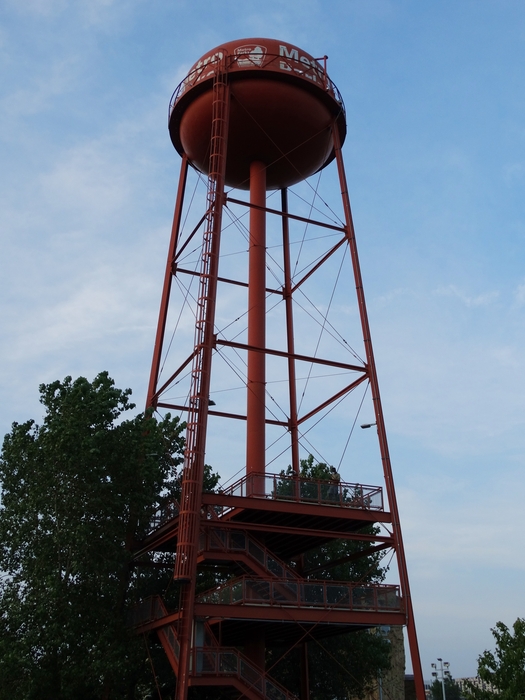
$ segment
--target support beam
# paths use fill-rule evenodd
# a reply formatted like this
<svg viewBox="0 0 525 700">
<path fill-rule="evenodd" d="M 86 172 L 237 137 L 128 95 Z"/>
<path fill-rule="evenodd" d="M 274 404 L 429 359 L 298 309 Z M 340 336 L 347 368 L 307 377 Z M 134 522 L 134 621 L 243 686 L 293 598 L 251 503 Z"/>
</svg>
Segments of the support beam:
<svg viewBox="0 0 525 700">
<path fill-rule="evenodd" d="M 266 215 L 262 208 L 251 208 L 250 212 L 249 251 L 248 329 L 248 345 L 264 351 L 248 351 L 247 387 L 247 430 L 246 467 L 247 475 L 263 475 L 265 470 L 265 388 L 266 376 L 265 372 L 266 320 Z M 257 160 L 250 165 L 250 202 L 263 208 L 266 201 L 266 166 Z M 264 481 L 259 489 L 257 479 L 253 479 L 252 483 L 255 495 L 264 490 Z"/>
</svg>

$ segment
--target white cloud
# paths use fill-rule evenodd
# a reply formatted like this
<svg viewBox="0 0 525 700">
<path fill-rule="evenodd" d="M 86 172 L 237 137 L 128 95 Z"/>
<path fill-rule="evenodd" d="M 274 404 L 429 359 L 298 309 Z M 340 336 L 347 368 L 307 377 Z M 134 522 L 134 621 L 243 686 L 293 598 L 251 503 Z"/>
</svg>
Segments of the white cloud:
<svg viewBox="0 0 525 700">
<path fill-rule="evenodd" d="M 494 290 L 473 296 L 467 294 L 455 285 L 447 285 L 449 286 L 436 289 L 434 293 L 439 296 L 447 296 L 457 298 L 467 307 L 477 307 L 490 305 L 498 299 L 500 295 L 499 291 Z"/>
<path fill-rule="evenodd" d="M 398 289 L 393 289 L 381 295 L 377 298 L 376 303 L 381 306 L 389 306 L 397 300 L 405 296 L 413 296 L 414 292 L 408 288 L 396 288 Z"/>
<path fill-rule="evenodd" d="M 93 142 L 80 145 L 68 151 L 53 167 L 51 171 L 41 176 L 41 193 L 50 210 L 60 210 L 62 214 L 72 215 L 86 226 L 95 219 L 103 220 L 123 210 L 124 206 L 130 199 L 132 191 L 132 178 L 134 169 L 132 163 L 123 161 L 118 157 L 114 159 L 102 143 Z"/>
<path fill-rule="evenodd" d="M 470 296 L 454 287 L 446 287 L 443 294 L 419 289 L 394 289 L 371 303 L 371 322 L 380 382 L 388 425 L 393 434 L 412 440 L 435 455 L 451 458 L 496 455 L 504 449 L 508 456 L 519 452 L 523 444 L 522 436 L 525 425 L 525 362 L 522 349 L 525 339 L 525 330 L 512 305 L 511 299 L 490 293 Z"/>
<path fill-rule="evenodd" d="M 457 473 L 453 475 L 434 470 L 417 478 L 412 488 L 398 488 L 398 496 L 403 514 L 403 529 L 416 565 L 420 570 L 419 576 L 429 579 L 442 576 L 450 564 L 456 572 L 472 569 L 513 569 L 518 576 L 525 572 L 525 552 L 515 548 L 515 534 L 525 528 L 525 512 L 523 508 L 525 490 L 520 470 L 501 475 L 495 470 L 492 478 L 488 480 L 490 487 L 472 480 L 465 474 Z M 507 516 L 497 521 L 487 514 L 504 511 Z M 429 534 L 433 544 L 429 548 Z"/>
<path fill-rule="evenodd" d="M 16 344 L 12 348 L 12 352 L 19 361 L 35 359 L 40 356 L 60 352 L 73 345 L 79 347 L 91 344 L 118 333 L 129 324 L 135 325 L 140 316 L 139 308 L 129 304 L 134 290 L 131 283 L 121 284 L 113 266 L 109 267 L 102 265 L 71 285 L 65 298 L 56 301 L 45 308 L 36 310 L 26 318 Z"/>
<path fill-rule="evenodd" d="M 523 306 L 525 303 L 525 282 L 520 284 L 519 284 L 515 291 L 515 303 L 519 306 Z"/>
<path fill-rule="evenodd" d="M 505 182 L 511 183 L 522 180 L 525 173 L 525 165 L 521 162 L 516 162 L 514 163 L 506 164 L 503 169 L 503 174 Z"/>
<path fill-rule="evenodd" d="M 68 92 L 74 84 L 78 76 L 77 59 L 73 54 L 64 59 L 55 61 L 48 65 L 38 66 L 23 87 L 18 87 L 1 99 L 0 106 L 1 117 L 13 125 L 14 120 L 27 117 L 48 110 L 58 96 Z"/>
<path fill-rule="evenodd" d="M 21 3 L 16 0 L 6 0 L 6 4 L 22 15 L 41 17 L 48 17 L 59 14 L 65 10 L 70 6 L 70 0 L 25 0 Z"/>
<path fill-rule="evenodd" d="M 99 26 L 105 24 L 113 24 L 119 16 L 121 19 L 144 0 L 91 0 L 87 2 L 80 0 L 25 0 L 21 2 L 14 0 L 6 0 L 7 5 L 15 12 L 22 16 L 38 19 L 51 19 L 67 13 L 72 16 L 79 15 L 89 25 Z"/>
</svg>

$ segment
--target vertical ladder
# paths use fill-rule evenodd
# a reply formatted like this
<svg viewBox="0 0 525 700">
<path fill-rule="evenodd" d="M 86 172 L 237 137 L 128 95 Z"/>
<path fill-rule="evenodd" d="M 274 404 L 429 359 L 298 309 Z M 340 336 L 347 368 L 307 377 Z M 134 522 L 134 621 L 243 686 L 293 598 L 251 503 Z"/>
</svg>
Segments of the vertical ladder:
<svg viewBox="0 0 525 700">
<path fill-rule="evenodd" d="M 180 652 L 177 699 L 186 700 L 188 687 L 195 589 L 196 569 L 204 462 L 212 354 L 214 339 L 214 325 L 222 214 L 224 199 L 224 182 L 226 161 L 229 109 L 229 89 L 227 81 L 226 64 L 227 56 L 221 55 L 215 67 L 213 91 L 211 145 L 207 198 L 207 210 L 202 249 L 194 344 L 194 356 L 192 368 L 179 522 L 179 535 L 177 545 L 174 578 L 182 583 L 181 600 L 181 618 L 179 632 Z"/>
</svg>

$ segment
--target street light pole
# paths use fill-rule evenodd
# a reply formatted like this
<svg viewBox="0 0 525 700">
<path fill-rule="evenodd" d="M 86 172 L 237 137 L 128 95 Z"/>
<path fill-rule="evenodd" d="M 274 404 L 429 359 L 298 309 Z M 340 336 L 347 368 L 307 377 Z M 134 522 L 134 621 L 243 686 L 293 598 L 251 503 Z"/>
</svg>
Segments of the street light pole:
<svg viewBox="0 0 525 700">
<path fill-rule="evenodd" d="M 449 662 L 443 662 L 442 658 L 438 658 L 437 661 L 441 663 L 439 667 L 434 663 L 431 664 L 432 668 L 435 669 L 432 673 L 433 679 L 440 681 L 442 686 L 442 690 L 443 700 L 446 700 L 445 681 L 446 677 L 450 678 L 451 676 L 449 669 Z"/>
</svg>

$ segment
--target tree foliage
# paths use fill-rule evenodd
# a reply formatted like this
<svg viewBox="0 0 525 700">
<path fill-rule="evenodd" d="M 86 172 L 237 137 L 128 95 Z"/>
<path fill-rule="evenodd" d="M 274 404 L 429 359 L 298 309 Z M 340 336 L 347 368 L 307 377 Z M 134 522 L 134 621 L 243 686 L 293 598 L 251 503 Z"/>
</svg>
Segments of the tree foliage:
<svg viewBox="0 0 525 700">
<path fill-rule="evenodd" d="M 451 676 L 446 676 L 444 680 L 446 700 L 462 700 L 463 697 L 461 689 Z M 432 700 L 443 700 L 443 692 L 442 681 L 435 679 L 431 686 Z"/>
<path fill-rule="evenodd" d="M 363 553 L 371 547 L 366 541 L 350 540 L 335 540 L 305 552 L 301 564 L 306 577 L 321 579 L 343 581 L 352 581 L 358 583 L 379 583 L 384 580 L 387 570 L 382 564 L 385 551 L 377 551 L 358 557 L 359 553 Z M 334 468 L 324 463 L 315 461 L 311 453 L 308 458 L 300 460 L 300 475 L 302 479 L 332 483 L 337 486 L 339 482 L 339 476 Z M 360 532 L 367 535 L 376 535 L 380 532 L 377 526 L 372 525 L 362 528 Z M 288 470 L 281 472 L 284 478 L 290 479 L 294 473 L 289 465 Z M 343 498 L 352 499 L 352 494 L 343 492 Z"/>
<path fill-rule="evenodd" d="M 5 437 L 0 462 L 1 503 L 0 512 L 0 569 L 4 574 L 0 589 L 0 699 L 79 700 L 101 698 L 132 698 L 145 665 L 143 644 L 128 633 L 125 622 L 126 608 L 152 580 L 149 570 L 131 568 L 131 545 L 147 531 L 156 504 L 161 497 L 176 494 L 178 487 L 177 470 L 183 447 L 182 424 L 168 416 L 160 422 L 143 414 L 124 421 L 123 415 L 134 407 L 129 398 L 131 391 L 117 389 L 105 371 L 90 382 L 82 377 L 40 386 L 40 399 L 46 410 L 41 427 L 32 420 L 15 425 Z"/>
<path fill-rule="evenodd" d="M 135 407 L 130 401 L 130 390 L 118 389 L 105 371 L 90 382 L 82 377 L 40 386 L 40 398 L 46 412 L 41 426 L 31 420 L 14 426 L 4 439 L 0 461 L 1 506 L 0 523 L 0 700 L 142 700 L 173 695 L 175 680 L 162 648 L 151 639 L 147 651 L 142 640 L 127 632 L 126 613 L 132 603 L 154 593 L 176 600 L 169 560 L 164 568 L 161 553 L 152 566 L 133 566 L 131 551 L 148 531 L 157 504 L 177 498 L 180 492 L 180 465 L 183 447 L 182 424 L 168 416 L 160 421 L 142 414 L 126 420 L 126 413 Z M 362 632 L 310 642 L 308 651 L 313 700 L 361 696 L 368 683 L 389 666 L 388 641 L 379 635 Z M 378 583 L 384 576 L 380 553 L 353 558 L 361 543 L 338 540 L 306 553 L 301 564 L 306 577 Z M 333 480 L 332 469 L 309 458 L 301 463 L 303 478 Z M 274 669 L 284 681 L 291 672 L 297 682 L 296 659 L 291 654 Z M 219 478 L 206 468 L 205 489 L 213 489 Z M 156 677 L 150 672 L 151 655 Z"/>
<path fill-rule="evenodd" d="M 525 618 L 517 618 L 513 625 L 511 630 L 503 622 L 497 622 L 495 626 L 491 631 L 495 639 L 496 645 L 495 652 L 485 650 L 478 658 L 478 677 L 491 686 L 493 690 L 484 690 L 477 688 L 470 684 L 466 697 L 470 700 L 489 700 L 495 698 L 502 700 L 518 700 L 525 697 Z"/>
</svg>

